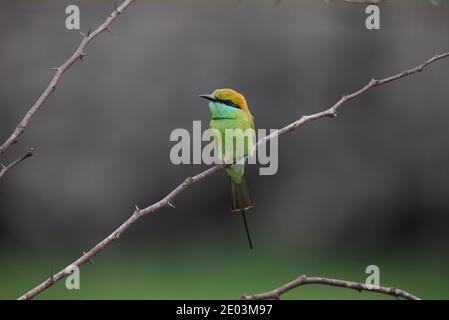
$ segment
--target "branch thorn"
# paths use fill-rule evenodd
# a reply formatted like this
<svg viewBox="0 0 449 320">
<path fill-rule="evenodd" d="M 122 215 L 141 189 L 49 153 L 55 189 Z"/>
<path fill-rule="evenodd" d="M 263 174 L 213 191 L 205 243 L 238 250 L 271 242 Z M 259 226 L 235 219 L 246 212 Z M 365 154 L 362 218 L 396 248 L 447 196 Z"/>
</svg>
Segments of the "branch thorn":
<svg viewBox="0 0 449 320">
<path fill-rule="evenodd" d="M 329 114 L 328 112 L 328 116 L 329 118 L 333 118 L 337 117 L 337 111 L 335 110 L 330 110 Z"/>
<path fill-rule="evenodd" d="M 92 263 L 90 264 L 94 265 L 94 263 L 92 259 L 90 257 L 88 261 L 90 262 L 88 263 Z M 88 254 L 84 251 L 82 251 L 83 255 L 87 255 Z"/>
<path fill-rule="evenodd" d="M 167 205 L 170 206 L 172 208 L 176 208 L 174 204 L 169 201 L 168 200 Z"/>
<path fill-rule="evenodd" d="M 50 277 L 50 283 L 53 284 L 55 283 L 54 274 L 52 270 Z"/>
<path fill-rule="evenodd" d="M 34 147 L 30 148 L 27 152 L 25 156 L 27 158 L 33 156 L 34 152 L 34 148 L 32 148 Z"/>
</svg>

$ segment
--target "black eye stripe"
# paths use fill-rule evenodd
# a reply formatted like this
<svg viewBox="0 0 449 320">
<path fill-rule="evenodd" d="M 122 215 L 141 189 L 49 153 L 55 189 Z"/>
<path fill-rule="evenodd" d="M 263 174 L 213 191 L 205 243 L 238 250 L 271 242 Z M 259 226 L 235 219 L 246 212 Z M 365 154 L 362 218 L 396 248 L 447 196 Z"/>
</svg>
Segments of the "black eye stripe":
<svg viewBox="0 0 449 320">
<path fill-rule="evenodd" d="M 232 102 L 232 100 L 228 99 L 226 100 L 218 100 L 221 102 L 229 106 L 240 109 L 240 107 Z"/>
</svg>

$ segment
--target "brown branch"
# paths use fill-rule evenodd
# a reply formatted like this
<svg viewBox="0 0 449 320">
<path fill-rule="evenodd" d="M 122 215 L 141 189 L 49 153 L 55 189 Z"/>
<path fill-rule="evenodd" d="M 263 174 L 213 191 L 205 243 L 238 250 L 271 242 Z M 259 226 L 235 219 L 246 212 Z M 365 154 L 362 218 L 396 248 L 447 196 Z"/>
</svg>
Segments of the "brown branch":
<svg viewBox="0 0 449 320">
<path fill-rule="evenodd" d="M 264 144 L 276 136 L 279 136 L 285 133 L 293 131 L 307 122 L 326 117 L 333 118 L 337 116 L 337 112 L 340 107 L 347 102 L 357 97 L 372 88 L 395 81 L 400 79 L 422 71 L 429 65 L 439 60 L 449 57 L 449 52 L 438 54 L 415 67 L 402 72 L 380 80 L 372 79 L 362 88 L 350 94 L 346 94 L 330 108 L 324 111 L 310 115 L 304 115 L 296 121 L 271 134 L 260 140 L 256 145 L 259 146 Z"/>
<path fill-rule="evenodd" d="M 189 177 L 181 184 L 172 191 L 164 198 L 150 206 L 143 209 L 137 208 L 128 220 L 127 220 L 106 238 L 71 264 L 78 267 L 89 260 L 108 246 L 132 225 L 144 216 L 165 207 L 173 207 L 173 201 L 177 195 L 193 184 L 221 170 L 226 165 L 216 165 L 192 177 Z M 436 56 L 415 67 L 392 76 L 379 80 L 371 79 L 369 83 L 360 89 L 350 94 L 344 96 L 331 107 L 324 111 L 310 115 L 304 115 L 296 121 L 269 135 L 264 138 L 259 140 L 256 146 L 257 147 L 278 136 L 294 130 L 308 122 L 326 117 L 332 118 L 336 116 L 338 109 L 346 102 L 359 96 L 373 87 L 382 85 L 422 71 L 425 67 L 434 62 L 444 58 L 449 57 L 449 52 Z M 71 271 L 66 268 L 24 294 L 18 299 L 30 299 L 51 286 L 56 282 L 68 275 Z"/>
<path fill-rule="evenodd" d="M 25 154 L 19 158 L 15 160 L 8 165 L 6 165 L 6 166 L 0 163 L 0 179 L 5 176 L 8 171 L 17 165 L 21 162 L 30 157 L 33 155 L 33 148 L 30 148 Z"/>
<path fill-rule="evenodd" d="M 112 12 L 98 28 L 87 34 L 82 34 L 83 39 L 78 47 L 69 59 L 59 67 L 53 68 L 56 72 L 46 88 L 26 114 L 10 136 L 0 147 L 0 155 L 4 154 L 11 146 L 17 142 L 19 138 L 24 132 L 34 114 L 40 109 L 55 89 L 64 73 L 77 61 L 82 59 L 86 55 L 85 50 L 86 46 L 94 39 L 104 31 L 109 31 L 109 27 L 117 17 L 127 9 L 135 0 L 126 0 Z"/>
<path fill-rule="evenodd" d="M 407 292 L 397 288 L 376 286 L 367 285 L 363 283 L 342 280 L 329 278 L 317 277 L 307 277 L 305 274 L 296 279 L 281 286 L 280 287 L 270 291 L 253 295 L 242 295 L 240 300 L 257 300 L 276 299 L 280 299 L 281 295 L 297 287 L 309 284 L 319 284 L 331 286 L 340 287 L 358 290 L 359 292 L 364 291 L 369 291 L 393 296 L 398 298 L 402 297 L 408 300 L 421 300 L 421 299 Z"/>
</svg>

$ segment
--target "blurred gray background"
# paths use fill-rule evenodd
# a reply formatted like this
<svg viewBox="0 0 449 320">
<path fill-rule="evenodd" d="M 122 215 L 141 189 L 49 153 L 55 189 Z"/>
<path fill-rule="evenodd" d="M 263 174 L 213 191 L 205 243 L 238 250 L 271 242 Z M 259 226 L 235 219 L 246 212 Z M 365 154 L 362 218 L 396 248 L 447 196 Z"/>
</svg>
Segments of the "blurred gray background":
<svg viewBox="0 0 449 320">
<path fill-rule="evenodd" d="M 108 234 L 131 214 L 135 204 L 144 207 L 160 199 L 187 177 L 205 169 L 202 165 L 173 165 L 170 161 L 170 132 L 176 128 L 192 129 L 192 120 L 201 120 L 205 128 L 210 117 L 207 104 L 197 96 L 221 87 L 235 88 L 246 95 L 258 128 L 279 128 L 306 114 L 323 110 L 333 104 L 343 94 L 359 88 L 372 77 L 384 77 L 416 65 L 437 53 L 449 50 L 449 4 L 443 0 L 437 7 L 429 1 L 385 1 L 381 5 L 381 31 L 365 30 L 365 7 L 337 2 L 282 0 L 278 6 L 274 1 L 165 0 L 161 1 L 137 1 L 112 26 L 113 35 L 104 33 L 87 48 L 88 57 L 81 63 L 77 62 L 65 75 L 54 94 L 36 115 L 22 139 L 1 160 L 7 163 L 30 147 L 35 147 L 36 156 L 12 170 L 0 183 L 0 247 L 50 253 L 52 246 L 87 248 Z M 401 248 L 440 252 L 447 250 L 449 218 L 449 61 L 444 60 L 429 67 L 425 72 L 373 90 L 345 105 L 336 120 L 322 119 L 280 139 L 279 173 L 274 176 L 259 176 L 257 166 L 250 167 L 248 180 L 256 205 L 249 217 L 254 240 L 261 250 L 269 244 L 332 249 L 352 248 L 361 250 Z M 3 141 L 46 86 L 53 73 L 48 69 L 64 62 L 81 40 L 79 33 L 65 29 L 65 9 L 68 4 L 80 5 L 82 32 L 95 27 L 113 10 L 113 1 L 11 1 L 3 1 L 0 13 L 0 136 Z M 229 213 L 229 182 L 223 171 L 192 187 L 176 199 L 176 209 L 164 209 L 142 220 L 126 236 L 124 243 L 182 246 L 186 243 L 206 243 L 212 247 L 233 241 L 247 249 L 240 218 Z"/>
</svg>

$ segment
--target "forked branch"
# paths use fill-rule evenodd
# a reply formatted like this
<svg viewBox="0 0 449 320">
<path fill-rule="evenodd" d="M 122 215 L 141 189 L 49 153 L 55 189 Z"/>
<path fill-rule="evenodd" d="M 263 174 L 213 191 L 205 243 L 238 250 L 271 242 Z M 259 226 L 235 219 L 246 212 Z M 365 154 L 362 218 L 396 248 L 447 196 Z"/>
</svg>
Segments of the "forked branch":
<svg viewBox="0 0 449 320">
<path fill-rule="evenodd" d="M 120 235 L 141 218 L 162 208 L 167 207 L 174 207 L 173 202 L 177 195 L 178 195 L 193 184 L 217 172 L 226 166 L 223 165 L 216 165 L 200 173 L 195 176 L 186 178 L 182 183 L 161 200 L 143 209 L 137 207 L 132 215 L 120 226 L 107 237 L 67 267 L 49 278 L 36 287 L 30 290 L 18 299 L 30 299 L 48 288 L 61 279 L 70 274 L 71 270 L 69 267 L 73 265 L 78 267 L 87 262 L 97 254 L 103 250 L 115 240 L 119 239 Z M 338 109 L 347 102 L 363 94 L 371 88 L 389 83 L 422 71 L 429 65 L 444 58 L 449 57 L 449 52 L 437 55 L 417 66 L 386 78 L 378 80 L 372 79 L 362 88 L 348 95 L 344 95 L 332 106 L 328 109 L 324 111 L 310 115 L 305 115 L 301 117 L 296 121 L 269 135 L 257 142 L 257 147 L 259 147 L 268 141 L 288 132 L 291 132 L 308 122 L 326 117 L 334 118 L 337 114 Z"/>
<path fill-rule="evenodd" d="M 19 158 L 15 160 L 8 165 L 3 165 L 5 164 L 0 163 L 0 179 L 5 176 L 8 171 L 17 165 L 21 162 L 30 157 L 33 155 L 33 148 L 31 148 L 23 155 Z"/>
</svg>

